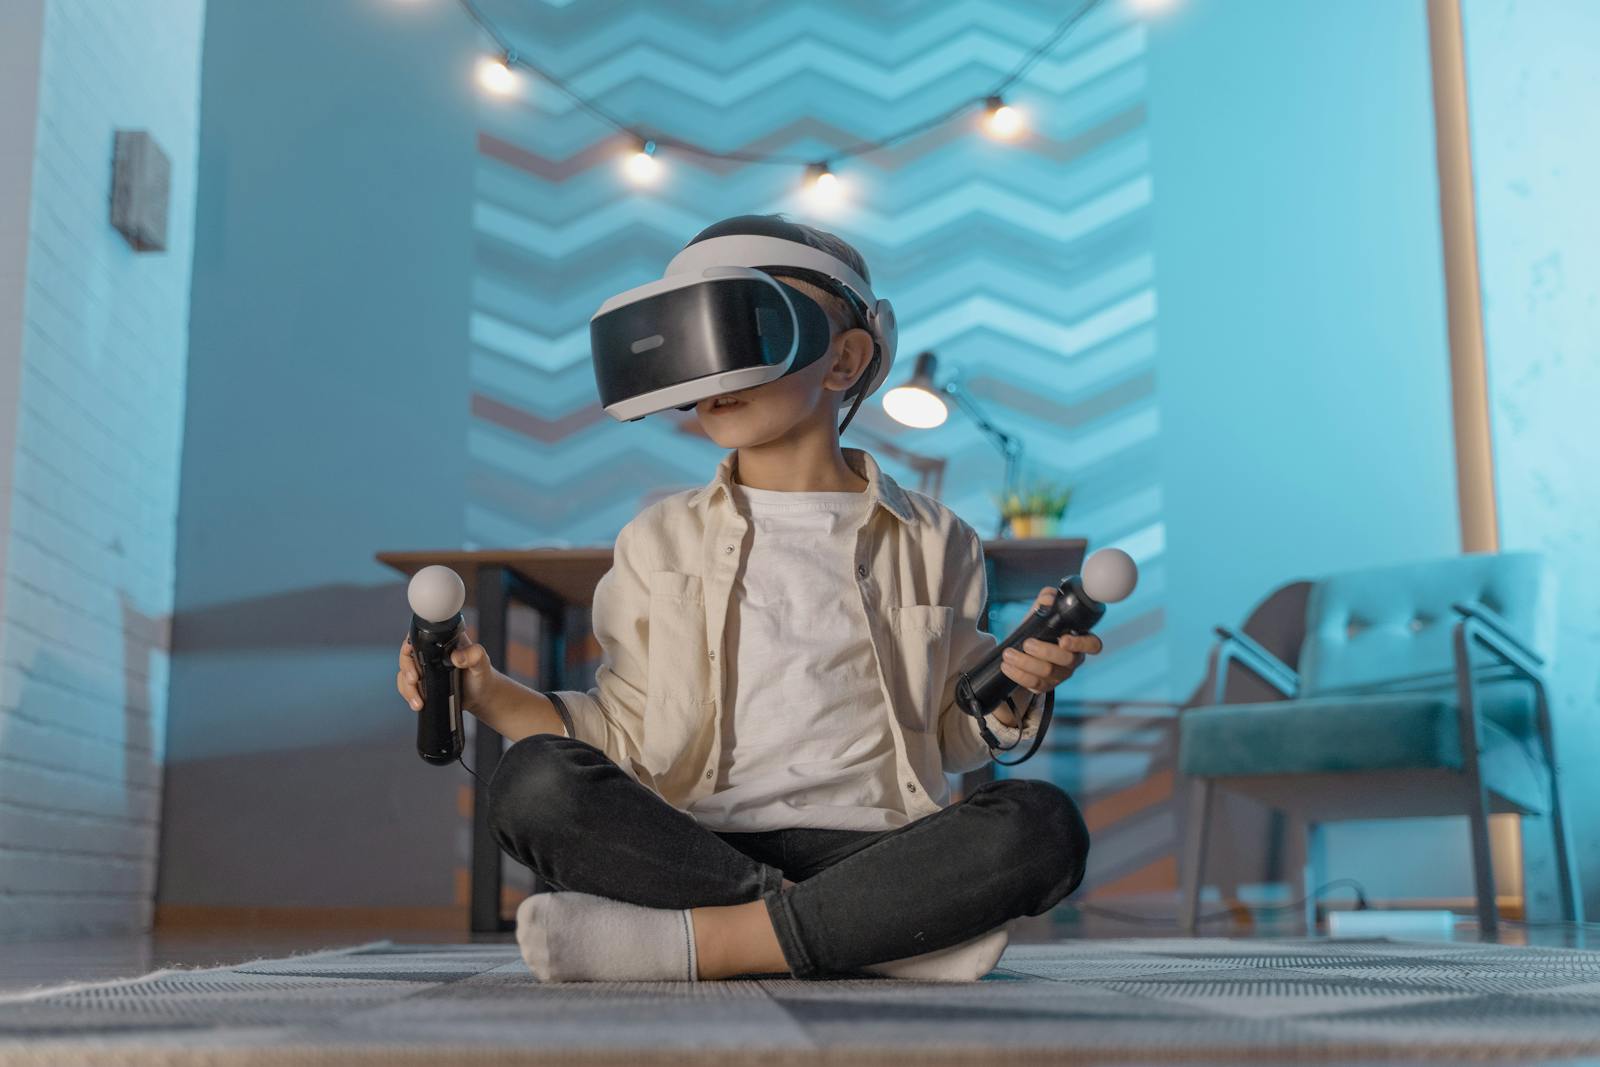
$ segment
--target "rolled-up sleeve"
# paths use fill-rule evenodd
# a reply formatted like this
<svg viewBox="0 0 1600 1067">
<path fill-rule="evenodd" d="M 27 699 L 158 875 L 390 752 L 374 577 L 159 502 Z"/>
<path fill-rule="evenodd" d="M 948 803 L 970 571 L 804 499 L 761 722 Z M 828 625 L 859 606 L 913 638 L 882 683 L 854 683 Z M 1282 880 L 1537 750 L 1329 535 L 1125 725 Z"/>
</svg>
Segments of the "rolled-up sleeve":
<svg viewBox="0 0 1600 1067">
<path fill-rule="evenodd" d="M 954 693 L 960 674 L 975 667 L 999 642 L 995 636 L 978 627 L 987 597 L 986 573 L 981 541 L 974 528 L 960 520 L 946 543 L 945 572 L 946 603 L 953 607 L 949 673 L 942 691 L 938 727 L 943 770 L 952 774 L 977 769 L 990 759 L 990 750 L 978 731 L 978 721 L 962 709 Z M 1038 731 L 1043 694 L 1031 694 L 1019 727 L 1006 727 L 987 714 L 989 728 L 1002 747 L 1031 741 Z"/>
<path fill-rule="evenodd" d="M 648 672 L 649 611 L 650 599 L 648 585 L 638 554 L 638 516 L 619 531 L 614 548 L 613 564 L 596 585 L 590 614 L 592 631 L 601 650 L 601 660 L 596 669 L 595 686 L 587 690 L 557 690 L 552 695 L 560 698 L 570 712 L 572 737 L 595 746 L 637 780 L 642 772 L 641 744 Z"/>
</svg>

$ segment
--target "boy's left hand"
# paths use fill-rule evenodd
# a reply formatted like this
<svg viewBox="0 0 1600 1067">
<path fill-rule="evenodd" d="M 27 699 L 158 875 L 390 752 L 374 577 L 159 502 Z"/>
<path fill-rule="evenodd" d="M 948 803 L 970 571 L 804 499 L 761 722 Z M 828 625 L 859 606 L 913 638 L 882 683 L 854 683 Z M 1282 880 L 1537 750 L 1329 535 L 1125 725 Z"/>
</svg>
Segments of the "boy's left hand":
<svg viewBox="0 0 1600 1067">
<path fill-rule="evenodd" d="M 1100 637 L 1093 634 L 1082 635 L 1064 634 L 1053 643 L 1030 637 L 1020 646 L 1003 652 L 1002 673 L 1030 692 L 1043 693 L 1054 688 L 1070 677 L 1089 655 L 1099 653 L 1103 647 Z M 993 714 L 996 720 L 1008 727 L 1016 727 L 1021 719 L 1003 703 Z M 1029 608 L 1030 613 L 1039 606 L 1053 601 L 1058 591 L 1055 586 L 1045 586 Z"/>
</svg>

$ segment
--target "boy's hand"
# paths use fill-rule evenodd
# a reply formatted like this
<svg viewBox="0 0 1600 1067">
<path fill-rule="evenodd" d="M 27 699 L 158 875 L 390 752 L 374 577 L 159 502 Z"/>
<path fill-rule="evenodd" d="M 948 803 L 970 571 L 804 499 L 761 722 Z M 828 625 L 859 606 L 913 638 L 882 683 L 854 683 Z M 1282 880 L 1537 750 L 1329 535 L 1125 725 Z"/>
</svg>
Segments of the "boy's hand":
<svg viewBox="0 0 1600 1067">
<path fill-rule="evenodd" d="M 497 673 L 493 667 L 482 645 L 471 641 L 463 631 L 458 637 L 451 655 L 452 663 L 461 670 L 463 710 L 473 713 L 489 690 Z M 420 711 L 422 704 L 420 690 L 420 675 L 408 634 L 404 640 L 400 650 L 396 683 L 398 691 L 414 711 Z"/>
<path fill-rule="evenodd" d="M 1103 647 L 1100 637 L 1093 634 L 1082 635 L 1064 634 L 1053 643 L 1030 637 L 1020 646 L 1003 652 L 1002 673 L 1030 692 L 1043 693 L 1053 689 L 1070 677 L 1089 655 L 1099 653 Z M 1020 719 L 1007 706 L 1003 705 L 993 713 L 996 720 L 1009 727 L 1018 726 Z M 1029 608 L 1030 613 L 1042 604 L 1052 603 L 1058 591 L 1054 586 L 1045 586 Z"/>
</svg>

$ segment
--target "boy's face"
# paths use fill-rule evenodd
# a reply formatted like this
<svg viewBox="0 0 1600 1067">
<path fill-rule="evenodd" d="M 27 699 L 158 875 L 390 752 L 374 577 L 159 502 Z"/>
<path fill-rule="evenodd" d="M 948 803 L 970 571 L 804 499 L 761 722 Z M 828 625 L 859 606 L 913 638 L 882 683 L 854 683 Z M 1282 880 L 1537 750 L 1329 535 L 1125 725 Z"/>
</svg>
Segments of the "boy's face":
<svg viewBox="0 0 1600 1067">
<path fill-rule="evenodd" d="M 842 329 L 835 321 L 828 351 L 801 370 L 759 386 L 723 395 L 737 400 L 732 406 L 714 407 L 716 396 L 698 401 L 695 411 L 703 430 L 717 445 L 726 449 L 756 446 L 773 442 L 816 424 L 837 427 L 842 396 L 870 361 L 873 345 L 870 333 L 858 327 Z M 783 277 L 778 280 L 810 295 L 818 292 L 804 283 Z"/>
</svg>

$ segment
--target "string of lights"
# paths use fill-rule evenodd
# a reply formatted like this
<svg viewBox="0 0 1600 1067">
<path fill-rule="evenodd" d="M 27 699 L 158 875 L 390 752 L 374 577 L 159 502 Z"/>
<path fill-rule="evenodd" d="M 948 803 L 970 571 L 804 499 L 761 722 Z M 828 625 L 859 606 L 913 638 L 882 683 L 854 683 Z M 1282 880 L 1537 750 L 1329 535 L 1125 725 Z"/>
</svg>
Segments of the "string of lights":
<svg viewBox="0 0 1600 1067">
<path fill-rule="evenodd" d="M 517 68 L 526 69 L 567 96 L 578 106 L 631 140 L 633 148 L 623 167 L 629 178 L 639 185 L 652 184 L 660 175 L 659 148 L 715 159 L 748 163 L 805 167 L 806 186 L 816 199 L 831 200 L 838 195 L 838 179 L 833 169 L 834 162 L 879 150 L 952 120 L 977 106 L 984 110 L 983 129 L 999 140 L 1015 139 L 1025 126 L 1025 116 L 1005 99 L 1005 93 L 1070 32 L 1102 0 L 1084 0 L 989 91 L 885 137 L 861 140 L 833 148 L 822 158 L 798 157 L 791 154 L 717 150 L 681 138 L 640 128 L 574 90 L 565 80 L 525 55 L 473 0 L 457 0 L 461 8 L 493 43 L 497 52 L 480 60 L 478 71 L 479 84 L 490 93 L 507 96 L 518 88 Z"/>
</svg>

